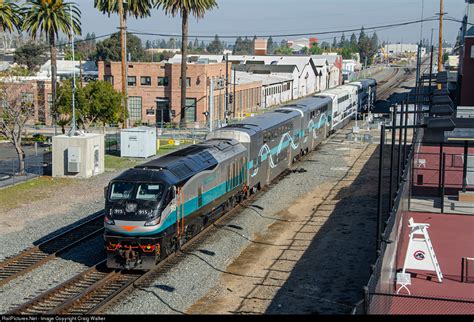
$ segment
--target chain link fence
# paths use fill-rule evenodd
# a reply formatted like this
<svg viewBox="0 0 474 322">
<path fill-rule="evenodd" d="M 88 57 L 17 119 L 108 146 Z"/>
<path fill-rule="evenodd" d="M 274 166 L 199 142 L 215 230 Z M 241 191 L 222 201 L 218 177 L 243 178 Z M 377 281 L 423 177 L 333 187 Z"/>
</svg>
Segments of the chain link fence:
<svg viewBox="0 0 474 322">
<path fill-rule="evenodd" d="M 25 158 L 25 175 L 18 175 L 19 167 L 19 162 L 18 158 L 12 158 L 0 160 L 0 188 L 10 186 L 39 176 L 48 175 L 52 175 L 52 152 L 46 152 L 36 155 L 27 155 Z"/>
</svg>

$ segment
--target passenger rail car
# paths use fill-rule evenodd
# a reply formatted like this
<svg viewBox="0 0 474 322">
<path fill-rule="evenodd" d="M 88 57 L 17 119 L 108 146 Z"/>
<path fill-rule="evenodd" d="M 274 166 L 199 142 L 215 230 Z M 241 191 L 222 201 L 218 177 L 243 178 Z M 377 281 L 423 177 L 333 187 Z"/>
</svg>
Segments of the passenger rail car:
<svg viewBox="0 0 474 322">
<path fill-rule="evenodd" d="M 362 80 L 355 84 L 344 85 L 295 102 L 257 116 L 232 124 L 209 133 L 203 143 L 196 144 L 128 170 L 112 180 L 105 191 L 105 241 L 107 256 L 107 266 L 111 268 L 144 270 L 152 268 L 156 263 L 167 256 L 250 193 L 256 191 L 273 180 L 301 157 L 317 147 L 329 134 L 341 128 L 348 123 L 361 104 L 370 108 L 375 100 L 375 80 Z"/>
</svg>

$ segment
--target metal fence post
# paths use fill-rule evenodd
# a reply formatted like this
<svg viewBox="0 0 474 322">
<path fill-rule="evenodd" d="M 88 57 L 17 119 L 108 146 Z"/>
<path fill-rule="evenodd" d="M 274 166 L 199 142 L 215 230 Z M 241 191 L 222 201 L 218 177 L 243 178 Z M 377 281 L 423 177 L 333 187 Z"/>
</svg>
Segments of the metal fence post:
<svg viewBox="0 0 474 322">
<path fill-rule="evenodd" d="M 382 191 L 383 157 L 385 137 L 385 125 L 386 124 L 382 123 L 381 127 L 380 148 L 379 146 L 380 151 L 379 158 L 379 167 L 378 190 L 378 199 L 377 220 L 376 239 L 377 243 L 376 247 L 377 253 L 380 249 L 381 237 L 382 213 Z"/>
<path fill-rule="evenodd" d="M 392 209 L 393 199 L 393 190 L 392 192 L 393 184 L 393 164 L 394 150 L 396 131 L 396 119 L 397 109 L 399 109 L 395 106 L 391 108 L 393 108 L 392 117 L 391 145 L 390 162 L 390 170 L 389 191 L 389 207 L 390 211 Z"/>
<path fill-rule="evenodd" d="M 363 287 L 364 295 L 363 311 L 364 315 L 365 315 L 369 314 L 369 310 L 370 302 L 369 304 L 370 299 L 369 298 L 369 294 L 368 287 L 366 286 Z"/>
<path fill-rule="evenodd" d="M 398 143 L 398 151 L 397 176 L 397 192 L 401 181 L 401 157 L 402 149 L 401 151 L 402 145 L 402 129 L 403 119 L 404 113 L 405 103 L 403 100 L 401 104 L 400 121 L 400 125 Z"/>
<path fill-rule="evenodd" d="M 441 204 L 441 213 L 444 213 L 444 204 L 445 186 L 445 182 L 446 164 L 446 153 L 443 153 L 442 164 L 442 169 L 443 173 L 442 178 L 442 185 Z"/>
</svg>

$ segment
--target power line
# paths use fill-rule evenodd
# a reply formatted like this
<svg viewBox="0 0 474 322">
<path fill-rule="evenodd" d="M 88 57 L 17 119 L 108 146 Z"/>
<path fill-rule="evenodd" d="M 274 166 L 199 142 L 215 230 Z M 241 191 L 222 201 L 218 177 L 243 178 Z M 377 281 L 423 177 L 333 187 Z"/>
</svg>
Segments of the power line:
<svg viewBox="0 0 474 322">
<path fill-rule="evenodd" d="M 298 33 L 278 34 L 254 35 L 219 35 L 219 38 L 225 39 L 227 38 L 231 39 L 235 39 L 241 37 L 254 38 L 252 37 L 266 38 L 270 37 L 275 38 L 292 37 L 314 35 L 320 35 L 351 32 L 359 31 L 361 28 L 353 28 L 351 29 L 344 29 L 329 31 L 312 32 Z M 364 30 L 374 30 L 386 28 L 392 28 L 404 26 L 424 22 L 432 21 L 436 21 L 439 19 L 435 17 L 430 17 L 430 18 L 404 22 L 400 23 L 395 23 L 383 25 L 364 27 Z M 141 32 L 134 32 L 134 34 L 141 35 L 153 36 L 170 37 L 181 37 L 176 34 L 163 33 Z M 215 35 L 190 35 L 187 37 L 194 38 L 214 38 Z"/>
</svg>

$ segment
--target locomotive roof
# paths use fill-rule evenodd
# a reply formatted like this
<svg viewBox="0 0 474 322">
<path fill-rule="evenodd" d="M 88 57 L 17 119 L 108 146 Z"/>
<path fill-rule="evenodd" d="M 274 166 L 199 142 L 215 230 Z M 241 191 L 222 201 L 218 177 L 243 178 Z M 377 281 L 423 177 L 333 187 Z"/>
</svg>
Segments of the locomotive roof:
<svg viewBox="0 0 474 322">
<path fill-rule="evenodd" d="M 144 181 L 151 182 L 160 180 L 171 184 L 180 184 L 185 182 L 198 173 L 207 170 L 211 170 L 218 165 L 218 161 L 214 155 L 227 150 L 238 144 L 236 140 L 218 139 L 213 139 L 202 143 L 193 145 L 137 166 L 126 171 L 114 179 L 117 181 Z"/>
<path fill-rule="evenodd" d="M 270 129 L 286 122 L 300 115 L 298 111 L 296 111 L 278 109 L 273 111 L 267 112 L 263 114 L 245 119 L 240 122 L 224 127 L 218 130 L 236 130 L 246 132 L 252 135 L 256 134 L 256 133 Z"/>
<path fill-rule="evenodd" d="M 331 103 L 332 101 L 329 97 L 313 96 L 314 97 L 309 97 L 301 99 L 295 102 L 295 104 L 289 104 L 283 106 L 279 109 L 292 108 L 298 109 L 304 111 L 312 110 L 323 107 L 326 105 Z"/>
</svg>

